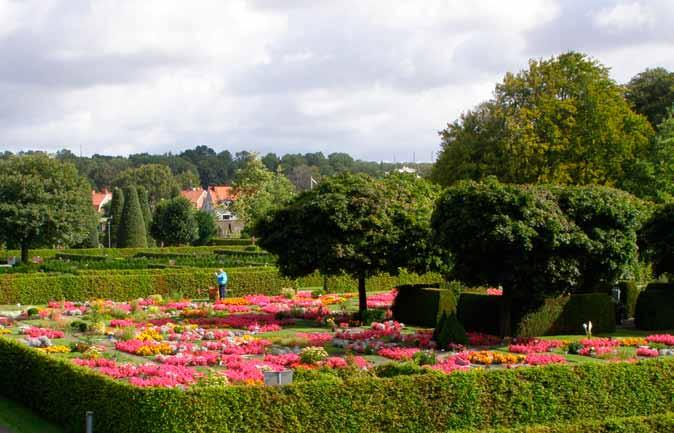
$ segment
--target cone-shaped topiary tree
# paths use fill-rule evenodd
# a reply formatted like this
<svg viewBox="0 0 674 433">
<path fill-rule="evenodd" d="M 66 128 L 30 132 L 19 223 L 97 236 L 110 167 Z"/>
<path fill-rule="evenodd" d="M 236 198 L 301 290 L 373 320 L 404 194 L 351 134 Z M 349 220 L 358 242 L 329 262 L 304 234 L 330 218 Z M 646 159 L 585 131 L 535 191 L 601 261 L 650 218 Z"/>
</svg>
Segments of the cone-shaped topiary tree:
<svg viewBox="0 0 674 433">
<path fill-rule="evenodd" d="M 150 233 L 150 229 L 152 220 L 152 214 L 149 203 L 149 196 L 148 191 L 142 186 L 138 188 L 138 195 L 141 208 L 146 229 L 147 237 L 147 242 L 148 246 L 155 246 L 155 242 Z"/>
<path fill-rule="evenodd" d="M 110 208 L 110 217 L 112 218 L 109 222 L 110 226 L 109 230 L 110 240 L 110 245 L 113 247 L 117 247 L 118 241 L 119 228 L 122 220 L 122 216 L 124 205 L 124 195 L 121 188 L 114 188 Z"/>
<path fill-rule="evenodd" d="M 147 235 L 145 225 L 136 187 L 130 186 L 124 190 L 125 201 L 118 236 L 118 247 L 128 248 L 139 247 L 147 247 Z"/>
</svg>

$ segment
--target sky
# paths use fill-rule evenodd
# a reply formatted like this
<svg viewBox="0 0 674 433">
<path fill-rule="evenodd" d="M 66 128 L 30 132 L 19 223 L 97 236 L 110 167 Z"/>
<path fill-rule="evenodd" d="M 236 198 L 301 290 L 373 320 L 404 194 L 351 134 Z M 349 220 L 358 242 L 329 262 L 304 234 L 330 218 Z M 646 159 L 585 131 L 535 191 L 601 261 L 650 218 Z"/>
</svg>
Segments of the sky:
<svg viewBox="0 0 674 433">
<path fill-rule="evenodd" d="M 610 68 L 614 80 L 623 83 L 645 68 L 661 66 L 674 71 L 674 1 L 668 0 L 508 0 L 191 0 L 0 0 L 0 151 L 69 149 L 78 154 L 176 153 L 199 144 L 233 152 L 246 150 L 264 153 L 346 152 L 362 160 L 429 161 L 439 149 L 438 132 L 463 112 L 491 97 L 495 83 L 507 72 L 522 70 L 530 58 L 548 58 L 570 50 L 585 52 Z"/>
</svg>

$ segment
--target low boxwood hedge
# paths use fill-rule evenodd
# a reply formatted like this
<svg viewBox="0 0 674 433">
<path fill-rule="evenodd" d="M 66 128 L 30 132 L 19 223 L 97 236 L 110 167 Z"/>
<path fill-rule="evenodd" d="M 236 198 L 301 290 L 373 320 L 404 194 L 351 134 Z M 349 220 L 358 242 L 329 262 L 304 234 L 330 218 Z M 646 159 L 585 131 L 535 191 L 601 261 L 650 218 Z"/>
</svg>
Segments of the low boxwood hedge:
<svg viewBox="0 0 674 433">
<path fill-rule="evenodd" d="M 244 246 L 253 245 L 253 240 L 250 238 L 214 238 L 209 241 L 209 245 L 216 246 Z"/>
<path fill-rule="evenodd" d="M 115 257 L 131 257 L 141 252 L 174 253 L 203 254 L 211 254 L 217 249 L 221 249 L 224 247 L 212 246 L 181 246 L 177 247 L 147 248 L 96 248 L 74 249 L 32 249 L 29 253 L 31 257 L 38 256 L 44 258 L 52 258 L 59 254 L 92 255 Z M 20 250 L 6 250 L 0 252 L 0 257 L 20 257 Z"/>
<path fill-rule="evenodd" d="M 215 268 L 167 268 L 163 269 L 127 269 L 79 271 L 77 275 L 55 274 L 0 274 L 0 304 L 39 304 L 54 300 L 83 300 L 95 298 L 106 298 L 116 300 L 128 300 L 157 293 L 164 295 L 179 293 L 183 296 L 195 298 L 207 297 L 209 287 L 215 285 Z M 317 274 L 295 280 L 288 279 L 280 275 L 275 267 L 248 267 L 226 268 L 229 278 L 229 286 L 232 296 L 242 296 L 250 294 L 279 294 L 281 288 L 297 286 L 302 287 L 313 287 L 322 285 L 324 278 Z M 372 277 L 367 280 L 367 289 L 373 291 L 388 290 L 401 284 L 416 283 L 436 280 L 438 275 L 430 274 L 420 276 L 415 274 L 401 273 L 398 277 L 385 274 Z M 357 290 L 357 281 L 348 277 L 328 278 L 328 286 L 331 291 L 347 292 Z"/>
<path fill-rule="evenodd" d="M 433 433 L 464 429 L 483 430 L 489 428 L 602 420 L 612 417 L 645 416 L 674 410 L 674 360 L 654 360 L 631 363 L 591 363 L 578 365 L 496 370 L 475 370 L 447 375 L 409 375 L 390 378 L 361 378 L 339 382 L 315 381 L 280 387 L 248 386 L 223 386 L 182 389 L 139 388 L 101 376 L 87 369 L 75 366 L 67 360 L 49 356 L 10 339 L 0 338 L 0 393 L 22 403 L 72 432 L 83 432 L 85 411 L 94 411 L 94 432 L 99 433 L 162 433 L 199 432 L 278 433 L 291 431 L 300 433 L 393 432 Z"/>
<path fill-rule="evenodd" d="M 647 330 L 667 330 L 674 329 L 674 284 L 670 283 L 650 283 L 642 293 L 638 297 L 635 310 L 635 324 L 637 328 Z"/>
<path fill-rule="evenodd" d="M 608 419 L 594 420 L 587 420 L 574 423 L 563 422 L 547 425 L 543 425 L 523 426 L 515 428 L 503 428 L 484 430 L 464 430 L 460 433 L 669 433 L 674 432 L 674 413 L 668 411 L 667 413 L 648 416 L 634 417 L 613 417 Z"/>
</svg>

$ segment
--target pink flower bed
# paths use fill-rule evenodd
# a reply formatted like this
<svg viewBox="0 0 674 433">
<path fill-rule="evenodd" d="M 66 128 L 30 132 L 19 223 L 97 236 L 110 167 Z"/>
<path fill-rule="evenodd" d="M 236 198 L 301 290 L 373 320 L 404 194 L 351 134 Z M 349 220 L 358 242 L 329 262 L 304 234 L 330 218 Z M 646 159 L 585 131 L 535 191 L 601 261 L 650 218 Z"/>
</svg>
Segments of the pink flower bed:
<svg viewBox="0 0 674 433">
<path fill-rule="evenodd" d="M 136 324 L 133 320 L 129 319 L 114 319 L 110 321 L 110 326 L 116 328 L 123 328 L 133 326 L 137 325 Z"/>
<path fill-rule="evenodd" d="M 598 356 L 615 353 L 616 351 L 615 346 L 594 346 L 592 347 L 585 347 L 579 350 L 577 354 L 584 356 L 591 356 L 593 355 Z"/>
<path fill-rule="evenodd" d="M 650 343 L 655 343 L 664 344 L 668 346 L 674 346 L 674 335 L 666 334 L 657 334 L 646 337 L 646 340 Z"/>
<path fill-rule="evenodd" d="M 62 331 L 46 328 L 32 327 L 23 329 L 23 334 L 27 335 L 33 338 L 37 338 L 45 336 L 51 339 L 55 339 L 64 338 L 64 334 Z"/>
<path fill-rule="evenodd" d="M 474 346 L 496 346 L 502 343 L 502 339 L 499 337 L 487 334 L 476 332 L 467 332 L 466 334 L 468 338 L 469 345 Z"/>
<path fill-rule="evenodd" d="M 440 361 L 434 365 L 430 366 L 431 369 L 437 370 L 447 374 L 457 371 L 469 369 L 470 363 L 468 356 L 468 352 L 463 352 L 458 354 L 444 359 Z"/>
<path fill-rule="evenodd" d="M 659 356 L 659 353 L 657 349 L 653 349 L 644 347 L 639 347 L 636 352 L 637 356 L 646 357 L 655 357 Z"/>
<path fill-rule="evenodd" d="M 488 288 L 486 291 L 487 295 L 494 296 L 501 296 L 503 295 L 503 291 L 502 289 L 494 288 Z"/>
<path fill-rule="evenodd" d="M 530 353 L 526 356 L 525 363 L 529 365 L 544 365 L 553 364 L 566 363 L 566 360 L 562 355 L 550 354 Z"/>
<path fill-rule="evenodd" d="M 367 307 L 370 308 L 382 309 L 386 309 L 390 308 L 394 300 L 397 295 L 397 291 L 398 290 L 394 289 L 389 292 L 377 294 L 372 295 L 367 297 Z"/>
<path fill-rule="evenodd" d="M 534 339 L 524 344 L 513 344 L 509 346 L 509 352 L 514 353 L 526 354 L 535 353 L 540 353 L 547 352 L 554 348 L 561 347 L 564 343 L 558 340 L 540 340 Z"/>
<path fill-rule="evenodd" d="M 297 333 L 296 337 L 308 340 L 309 344 L 312 346 L 323 346 L 329 342 L 333 340 L 333 334 L 329 333 Z"/>
<path fill-rule="evenodd" d="M 119 364 L 115 361 L 104 359 L 91 360 L 77 359 L 73 359 L 74 363 L 81 366 L 85 366 L 96 370 L 103 374 L 116 379 L 127 379 L 132 385 L 140 387 L 166 387 L 187 386 L 195 383 L 202 374 L 191 368 L 179 365 L 157 364 L 134 365 L 132 364 Z"/>
<path fill-rule="evenodd" d="M 380 356 L 395 360 L 401 361 L 406 360 L 410 360 L 420 349 L 416 348 L 388 347 L 389 348 L 385 348 L 379 349 L 377 353 Z"/>
<path fill-rule="evenodd" d="M 220 357 L 219 353 L 207 351 L 199 351 L 201 352 L 189 353 L 179 353 L 175 355 L 157 355 L 154 360 L 163 364 L 189 366 L 212 366 L 218 364 Z"/>
<path fill-rule="evenodd" d="M 601 347 L 608 347 L 610 348 L 620 346 L 620 341 L 612 339 L 604 338 L 592 338 L 590 339 L 582 339 L 580 342 L 585 348 L 592 347 L 596 348 Z"/>
</svg>

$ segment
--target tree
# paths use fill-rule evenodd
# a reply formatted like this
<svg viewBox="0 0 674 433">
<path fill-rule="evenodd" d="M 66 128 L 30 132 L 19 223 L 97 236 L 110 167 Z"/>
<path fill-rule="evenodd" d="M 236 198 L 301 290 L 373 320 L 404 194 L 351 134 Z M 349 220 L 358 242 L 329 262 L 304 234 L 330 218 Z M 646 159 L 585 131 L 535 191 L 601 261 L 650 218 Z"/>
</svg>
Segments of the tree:
<svg viewBox="0 0 674 433">
<path fill-rule="evenodd" d="M 647 221 L 639 231 L 639 246 L 642 257 L 653 263 L 653 271 L 656 276 L 667 274 L 674 274 L 674 229 L 674 203 L 670 203 L 660 206 Z"/>
<path fill-rule="evenodd" d="M 278 156 L 274 153 L 268 153 L 263 157 L 261 159 L 262 163 L 264 164 L 267 169 L 275 173 L 280 164 L 280 160 Z"/>
<path fill-rule="evenodd" d="M 147 247 L 147 234 L 145 224 L 137 190 L 134 186 L 130 186 L 124 189 L 124 204 L 121 221 L 119 225 L 119 231 L 117 241 L 118 247 L 125 248 L 134 248 Z"/>
<path fill-rule="evenodd" d="M 199 177 L 195 173 L 191 171 L 183 171 L 175 176 L 176 181 L 181 189 L 190 189 L 199 187 L 201 184 Z"/>
<path fill-rule="evenodd" d="M 659 68 L 647 69 L 633 77 L 625 87 L 625 96 L 632 106 L 635 112 L 644 115 L 655 129 L 667 117 L 667 113 L 674 103 L 674 73 L 668 71 L 664 68 L 658 67 Z"/>
<path fill-rule="evenodd" d="M 312 188 L 312 179 L 317 182 L 321 177 L 319 168 L 315 166 L 311 166 L 304 164 L 293 167 L 287 174 L 287 177 L 294 186 L 297 191 L 304 191 Z"/>
<path fill-rule="evenodd" d="M 66 245 L 73 245 L 83 241 L 89 234 L 90 222 L 94 215 L 91 203 L 91 190 L 87 180 L 79 175 L 75 166 L 52 158 L 44 154 L 37 153 L 29 156 L 11 156 L 0 160 L 0 241 L 18 245 L 21 250 L 21 260 L 26 263 L 29 258 L 29 249 L 39 245 L 58 243 Z"/>
<path fill-rule="evenodd" d="M 156 164 L 148 164 L 135 168 L 127 169 L 119 174 L 113 183 L 114 186 L 125 188 L 129 186 L 139 187 L 140 186 L 144 187 L 149 193 L 149 201 L 151 206 L 155 206 L 162 199 L 170 198 L 176 195 L 176 190 L 179 194 L 180 187 L 167 166 Z"/>
<path fill-rule="evenodd" d="M 193 207 L 190 201 L 183 197 L 176 197 L 169 200 L 165 200 L 159 203 L 154 214 L 151 229 L 152 236 L 158 241 L 167 246 L 180 245 L 188 245 L 199 238 L 199 229 Z"/>
<path fill-rule="evenodd" d="M 392 198 L 382 183 L 366 175 L 354 175 L 346 173 L 324 180 L 320 185 L 295 197 L 287 206 L 272 212 L 254 226 L 254 233 L 259 239 L 259 245 L 277 256 L 279 269 L 286 276 L 299 277 L 318 271 L 324 275 L 339 275 L 345 273 L 358 279 L 359 309 L 362 318 L 367 309 L 366 294 L 366 281 L 369 276 L 382 272 L 398 274 L 403 260 L 398 252 L 405 227 L 396 226 L 400 221 L 397 215 L 401 208 L 413 209 L 415 204 L 407 203 L 397 208 L 393 202 L 407 195 Z M 415 253 L 407 249 L 406 253 Z"/>
<path fill-rule="evenodd" d="M 150 231 L 152 220 L 152 212 L 149 203 L 149 195 L 147 191 L 144 187 L 140 187 L 137 189 L 140 206 L 143 216 L 143 220 L 145 224 L 146 231 L 147 237 L 147 242 L 148 246 L 154 246 L 155 244 L 154 239 L 150 236 Z"/>
<path fill-rule="evenodd" d="M 111 217 L 109 230 L 110 242 L 111 246 L 116 248 L 118 245 L 118 235 L 120 228 L 124 206 L 124 196 L 122 188 L 115 188 L 112 197 L 109 216 Z"/>
<path fill-rule="evenodd" d="M 212 237 L 216 235 L 217 231 L 215 220 L 212 214 L 208 212 L 200 210 L 195 211 L 195 218 L 198 228 L 198 238 L 192 243 L 195 245 L 207 245 Z"/>
<path fill-rule="evenodd" d="M 607 292 L 632 266 L 637 257 L 636 230 L 643 218 L 643 205 L 632 196 L 619 190 L 602 187 L 523 186 L 502 184 L 491 178 L 482 183 L 464 181 L 448 188 L 438 203 L 432 218 L 433 238 L 452 255 L 453 267 L 446 277 L 459 280 L 470 285 L 499 285 L 503 287 L 501 327 L 502 335 L 509 335 L 513 323 L 525 313 L 539 306 L 547 297 L 565 293 L 602 291 Z"/>
<path fill-rule="evenodd" d="M 516 74 L 508 73 L 496 87 L 493 99 L 464 114 L 440 133 L 442 140 L 442 150 L 432 172 L 433 179 L 445 186 L 463 179 L 477 180 L 493 175 L 503 182 L 516 183 L 597 184 L 621 187 L 627 184 L 636 164 L 649 158 L 649 145 L 653 132 L 646 119 L 632 112 L 622 93 L 622 89 L 609 77 L 607 68 L 582 54 L 570 52 L 548 60 L 530 61 L 528 69 Z"/>
<path fill-rule="evenodd" d="M 287 204 L 294 194 L 294 188 L 291 182 L 279 172 L 273 173 L 267 169 L 255 155 L 251 155 L 247 163 L 237 171 L 233 186 L 237 198 L 232 207 L 234 213 L 240 218 L 246 221 L 246 225 L 251 228 L 267 214 Z"/>
</svg>

